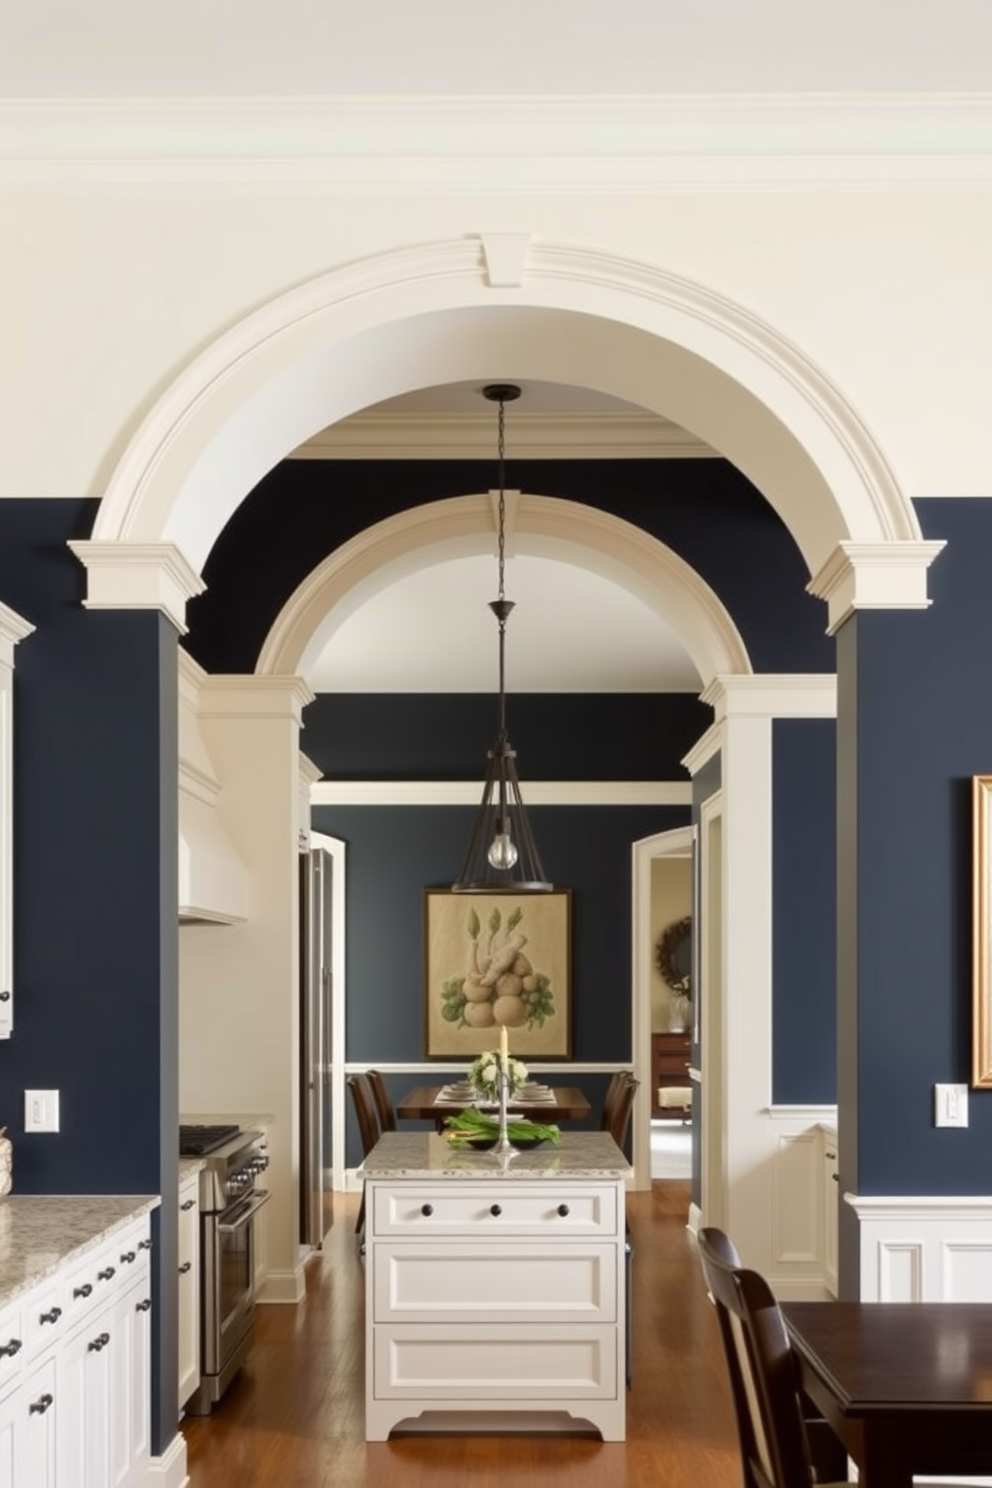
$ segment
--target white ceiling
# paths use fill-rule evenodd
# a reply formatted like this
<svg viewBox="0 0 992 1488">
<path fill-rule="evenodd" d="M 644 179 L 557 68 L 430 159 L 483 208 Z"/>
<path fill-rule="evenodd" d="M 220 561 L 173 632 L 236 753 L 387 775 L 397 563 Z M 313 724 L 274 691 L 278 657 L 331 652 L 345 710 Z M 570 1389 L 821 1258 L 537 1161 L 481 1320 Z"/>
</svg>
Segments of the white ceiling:
<svg viewBox="0 0 992 1488">
<path fill-rule="evenodd" d="M 0 0 L 0 98 L 430 95 L 578 95 L 761 93 L 955 93 L 988 91 L 992 53 L 992 5 L 982 0 L 718 0 L 504 0 L 496 6 L 474 0 L 215 0 L 172 0 L 166 5 L 139 0 Z"/>
</svg>

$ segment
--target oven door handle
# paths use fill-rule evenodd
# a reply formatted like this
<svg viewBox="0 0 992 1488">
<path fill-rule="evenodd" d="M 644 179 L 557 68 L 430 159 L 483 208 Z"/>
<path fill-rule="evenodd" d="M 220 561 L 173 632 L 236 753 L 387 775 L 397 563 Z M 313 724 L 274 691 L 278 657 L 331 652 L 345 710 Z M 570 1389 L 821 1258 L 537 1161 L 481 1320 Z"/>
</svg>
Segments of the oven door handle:
<svg viewBox="0 0 992 1488">
<path fill-rule="evenodd" d="M 218 1222 L 217 1231 L 222 1234 L 233 1234 L 242 1229 L 254 1216 L 263 1205 L 268 1202 L 271 1196 L 270 1192 L 263 1190 L 255 1190 L 250 1200 L 244 1209 L 239 1211 L 233 1220 L 226 1222 Z"/>
</svg>

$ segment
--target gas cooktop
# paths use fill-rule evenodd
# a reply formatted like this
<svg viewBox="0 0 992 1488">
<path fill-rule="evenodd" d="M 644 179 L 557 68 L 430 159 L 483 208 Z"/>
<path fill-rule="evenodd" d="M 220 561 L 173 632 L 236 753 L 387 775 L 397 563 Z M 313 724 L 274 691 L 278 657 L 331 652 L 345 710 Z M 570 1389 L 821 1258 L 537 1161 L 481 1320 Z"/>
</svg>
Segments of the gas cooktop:
<svg viewBox="0 0 992 1488">
<path fill-rule="evenodd" d="M 236 1125 L 194 1125 L 180 1126 L 179 1131 L 180 1143 L 179 1150 L 180 1156 L 203 1156 L 214 1151 L 239 1134 L 240 1128 Z"/>
</svg>

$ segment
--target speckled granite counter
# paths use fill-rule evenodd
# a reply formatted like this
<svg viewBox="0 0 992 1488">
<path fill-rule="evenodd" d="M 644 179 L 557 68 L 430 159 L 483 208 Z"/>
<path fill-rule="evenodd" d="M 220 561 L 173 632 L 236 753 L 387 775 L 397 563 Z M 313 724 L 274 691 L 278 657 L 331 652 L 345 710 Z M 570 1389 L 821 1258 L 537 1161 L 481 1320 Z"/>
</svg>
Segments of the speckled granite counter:
<svg viewBox="0 0 992 1488">
<path fill-rule="evenodd" d="M 624 1179 L 631 1166 L 608 1134 L 597 1132 L 564 1133 L 558 1146 L 548 1143 L 503 1159 L 492 1152 L 453 1147 L 444 1137 L 434 1133 L 416 1131 L 384 1133 L 359 1170 L 360 1174 L 371 1179 L 425 1179 L 546 1180 L 561 1177 L 573 1180 Z"/>
<path fill-rule="evenodd" d="M 0 1307 L 8 1304 L 20 1293 L 56 1271 L 67 1260 L 80 1257 L 134 1220 L 159 1206 L 158 1196 L 28 1196 L 10 1195 L 0 1199 Z"/>
</svg>

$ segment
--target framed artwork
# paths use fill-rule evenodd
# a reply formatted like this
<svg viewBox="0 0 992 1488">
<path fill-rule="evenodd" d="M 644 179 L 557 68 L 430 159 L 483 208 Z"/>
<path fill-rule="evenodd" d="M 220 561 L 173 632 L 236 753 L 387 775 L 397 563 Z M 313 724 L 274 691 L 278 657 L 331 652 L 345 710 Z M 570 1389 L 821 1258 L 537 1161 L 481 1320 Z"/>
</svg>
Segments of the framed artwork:
<svg viewBox="0 0 992 1488">
<path fill-rule="evenodd" d="M 506 1027 L 510 1052 L 522 1060 L 569 1056 L 571 1045 L 570 988 L 570 890 L 543 892 L 455 893 L 448 889 L 425 890 L 425 966 L 426 1056 L 472 1060 L 477 1054 L 498 1046 L 501 1028 Z"/>
<path fill-rule="evenodd" d="M 972 868 L 973 902 L 972 1053 L 972 1087 L 992 1087 L 992 775 L 972 776 L 973 857 Z"/>
</svg>

